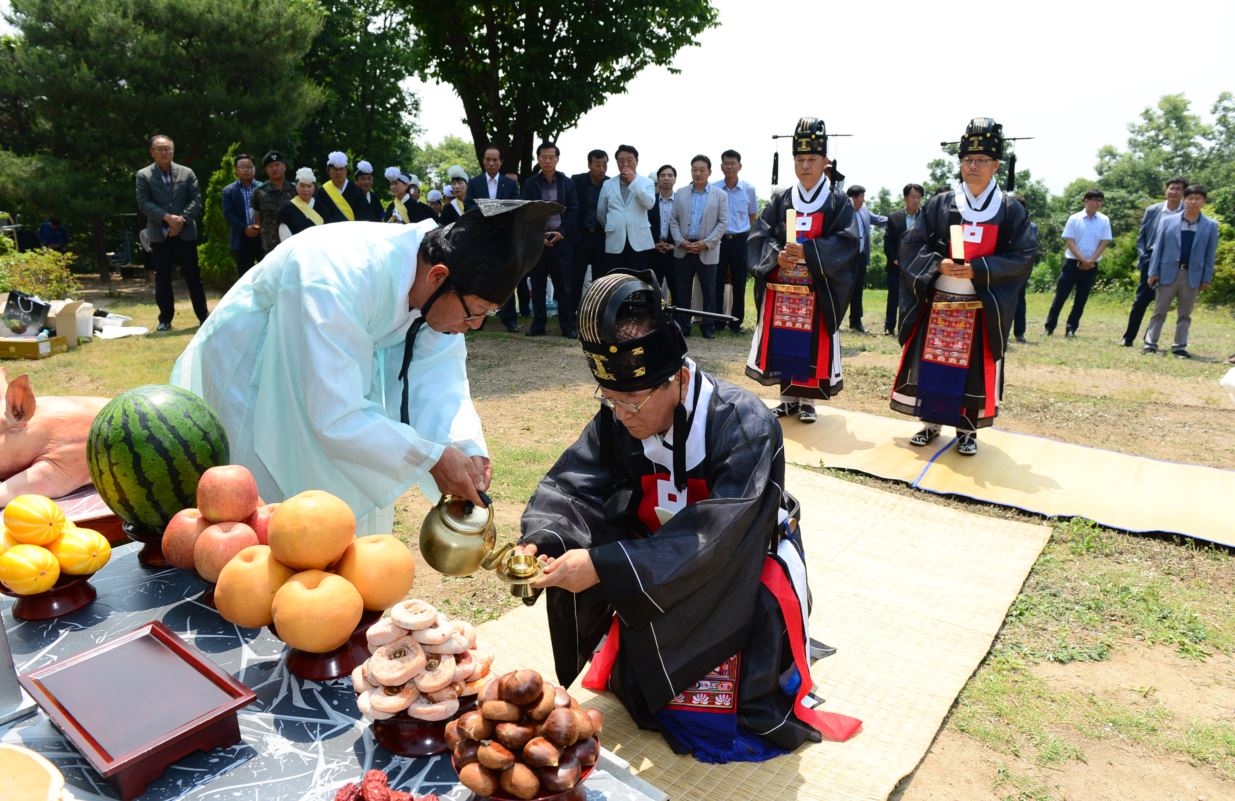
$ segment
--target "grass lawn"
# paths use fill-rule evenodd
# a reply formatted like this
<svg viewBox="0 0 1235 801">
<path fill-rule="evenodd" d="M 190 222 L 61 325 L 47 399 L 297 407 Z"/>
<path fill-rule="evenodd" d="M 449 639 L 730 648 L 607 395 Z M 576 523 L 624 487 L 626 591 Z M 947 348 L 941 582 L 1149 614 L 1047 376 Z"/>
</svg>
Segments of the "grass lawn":
<svg viewBox="0 0 1235 801">
<path fill-rule="evenodd" d="M 1211 798 L 1235 797 L 1235 585 L 1229 551 L 1166 536 L 1130 536 L 1074 520 L 1053 522 L 1053 536 L 1009 614 L 995 645 L 966 687 L 917 776 L 897 793 L 906 800 L 937 798 L 1057 799 L 1118 797 L 1175 798 L 1188 786 Z M 1230 469 L 1235 465 L 1235 405 L 1218 383 L 1235 348 L 1235 317 L 1230 309 L 1199 308 L 1194 316 L 1190 361 L 1117 346 L 1126 320 L 1127 299 L 1091 297 L 1077 338 L 1044 337 L 1041 326 L 1051 297 L 1041 294 L 1029 297 L 1029 344 L 1012 346 L 1007 359 L 1005 401 L 999 427 L 1127 452 Z M 501 539 L 515 538 L 522 506 L 542 475 L 594 411 L 590 376 L 576 343 L 554 336 L 532 339 L 495 330 L 469 334 L 470 375 L 495 462 L 494 495 Z M 98 343 L 40 362 L 7 363 L 9 376 L 29 371 L 37 394 L 112 394 L 143 383 L 162 383 L 194 329 L 177 327 L 169 334 Z M 892 337 L 851 334 L 842 332 L 846 378 L 837 406 L 883 414 L 900 349 Z M 477 620 L 493 617 L 516 604 L 495 579 L 439 577 L 422 564 L 414 593 Z M 714 340 L 690 339 L 692 356 L 706 369 L 769 397 L 772 393 L 741 376 L 750 337 L 721 334 Z M 914 491 L 894 483 L 827 469 L 831 475 L 982 514 L 1037 520 L 1019 512 Z M 156 313 L 149 286 L 141 285 L 118 296 L 90 299 L 154 329 Z M 413 540 L 427 503 L 413 491 L 400 500 L 395 532 Z M 884 292 L 867 291 L 865 328 L 881 331 Z M 1148 764 L 1179 785 L 1138 778 L 1135 770 Z M 1228 503 L 1228 498 L 1172 498 L 1165 503 Z M 175 319 L 188 326 L 193 315 L 184 301 Z M 1109 491 L 1106 477 L 1099 478 L 1094 491 Z M 1173 314 L 1162 339 L 1169 346 Z"/>
</svg>

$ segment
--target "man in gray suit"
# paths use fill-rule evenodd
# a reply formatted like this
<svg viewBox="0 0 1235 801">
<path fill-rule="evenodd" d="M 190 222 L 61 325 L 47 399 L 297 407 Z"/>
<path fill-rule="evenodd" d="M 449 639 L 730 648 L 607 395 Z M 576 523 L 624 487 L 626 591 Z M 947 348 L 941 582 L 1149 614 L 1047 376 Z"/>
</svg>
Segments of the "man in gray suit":
<svg viewBox="0 0 1235 801">
<path fill-rule="evenodd" d="M 204 322 L 209 312 L 198 266 L 196 217 L 201 214 L 203 206 L 202 196 L 194 171 L 173 162 L 174 144 L 168 136 L 156 135 L 150 141 L 150 153 L 154 162 L 136 173 L 136 197 L 139 210 L 147 217 L 146 232 L 151 244 L 153 262 L 156 272 L 156 299 L 159 309 L 158 331 L 169 331 L 175 311 L 172 284 L 174 265 L 179 264 L 198 322 Z"/>
<path fill-rule="evenodd" d="M 1165 189 L 1165 200 L 1147 207 L 1140 225 L 1137 241 L 1138 264 L 1140 279 L 1125 331 L 1120 343 L 1126 347 L 1131 347 L 1139 332 L 1144 314 L 1154 300 L 1155 290 L 1148 285 L 1148 269 L 1159 220 L 1166 216 L 1182 213 L 1183 192 L 1188 182 L 1181 176 L 1175 176 L 1168 180 Z"/>
<path fill-rule="evenodd" d="M 642 270 L 651 268 L 651 255 L 654 245 L 648 213 L 654 203 L 655 194 L 653 183 L 650 179 L 637 173 L 638 151 L 632 146 L 623 144 L 618 147 L 615 156 L 619 171 L 618 175 L 608 179 L 601 188 L 597 203 L 596 216 L 598 224 L 605 230 L 605 251 L 608 270 L 624 267 Z M 598 277 L 593 266 L 593 280 Z"/>
<path fill-rule="evenodd" d="M 1200 213 L 1207 199 L 1207 189 L 1201 184 L 1192 184 L 1185 188 L 1182 214 L 1165 217 L 1160 220 L 1149 265 L 1147 283 L 1156 290 L 1155 308 L 1145 335 L 1143 353 L 1157 352 L 1157 342 L 1173 300 L 1178 298 L 1177 321 L 1172 352 L 1177 357 L 1192 358 L 1187 349 L 1192 310 L 1198 294 L 1207 289 L 1213 280 L 1219 228 L 1216 221 Z"/>
<path fill-rule="evenodd" d="M 720 255 L 720 244 L 725 233 L 728 220 L 728 196 L 723 190 L 708 183 L 711 172 L 711 161 L 706 155 L 696 155 L 691 162 L 691 185 L 681 188 L 674 194 L 673 213 L 670 219 L 670 235 L 675 245 L 674 295 L 679 305 L 690 306 L 694 277 L 699 276 L 704 312 L 720 312 L 716 289 L 716 276 Z M 684 336 L 690 336 L 691 320 L 690 314 L 677 314 L 677 322 Z M 713 319 L 704 318 L 701 322 L 702 336 L 707 339 L 715 338 Z"/>
</svg>

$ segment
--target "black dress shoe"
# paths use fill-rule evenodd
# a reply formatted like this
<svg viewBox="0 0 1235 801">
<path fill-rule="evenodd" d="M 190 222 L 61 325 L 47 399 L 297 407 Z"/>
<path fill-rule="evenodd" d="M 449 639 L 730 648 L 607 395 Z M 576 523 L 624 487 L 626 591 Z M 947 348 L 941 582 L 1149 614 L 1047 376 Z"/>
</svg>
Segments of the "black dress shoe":
<svg viewBox="0 0 1235 801">
<path fill-rule="evenodd" d="M 573 328 L 569 328 L 562 332 L 562 336 L 571 339 L 578 339 L 579 333 L 577 329 Z"/>
<path fill-rule="evenodd" d="M 1132 347 L 1133 343 L 1132 339 L 1126 337 L 1122 337 L 1119 341 L 1123 347 Z"/>
<path fill-rule="evenodd" d="M 167 322 L 159 322 L 156 328 L 156 331 L 167 331 L 171 330 L 171 324 Z"/>
<path fill-rule="evenodd" d="M 734 334 L 738 334 L 742 333 L 740 324 L 729 324 L 727 327 L 730 332 Z"/>
<path fill-rule="evenodd" d="M 520 330 L 518 324 L 512 321 L 513 322 L 504 322 L 503 324 L 507 332 L 512 333 L 518 333 Z"/>
<path fill-rule="evenodd" d="M 1181 349 L 1174 349 L 1171 354 L 1176 357 L 1188 359 L 1192 358 L 1191 354 L 1185 349 L 1179 348 Z"/>
<path fill-rule="evenodd" d="M 539 328 L 533 327 L 526 332 L 525 335 L 530 337 L 545 336 L 547 331 L 543 328 Z"/>
<path fill-rule="evenodd" d="M 863 325 L 859 324 L 857 325 L 851 325 L 849 330 L 859 333 L 863 334 L 867 333 Z"/>
<path fill-rule="evenodd" d="M 702 337 L 705 339 L 715 339 L 715 332 L 711 330 L 702 330 Z"/>
</svg>

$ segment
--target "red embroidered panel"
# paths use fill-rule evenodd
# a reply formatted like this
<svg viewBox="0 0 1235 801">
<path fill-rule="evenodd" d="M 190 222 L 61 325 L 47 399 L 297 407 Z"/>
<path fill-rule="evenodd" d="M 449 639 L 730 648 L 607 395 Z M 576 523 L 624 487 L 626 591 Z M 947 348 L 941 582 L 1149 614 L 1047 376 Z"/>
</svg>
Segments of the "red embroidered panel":
<svg viewBox="0 0 1235 801">
<path fill-rule="evenodd" d="M 799 294 L 780 292 L 768 289 L 774 296 L 771 322 L 773 327 L 783 329 L 802 331 L 811 331 L 813 322 L 815 298 L 813 293 L 809 294 Z"/>
<path fill-rule="evenodd" d="M 932 307 L 927 328 L 922 360 L 952 366 L 968 366 L 973 342 L 974 326 L 977 315 L 977 309 L 945 309 L 936 305 Z"/>
<path fill-rule="evenodd" d="M 672 711 L 685 712 L 730 713 L 736 711 L 740 668 L 740 654 L 735 654 L 670 701 L 665 708 Z"/>
</svg>

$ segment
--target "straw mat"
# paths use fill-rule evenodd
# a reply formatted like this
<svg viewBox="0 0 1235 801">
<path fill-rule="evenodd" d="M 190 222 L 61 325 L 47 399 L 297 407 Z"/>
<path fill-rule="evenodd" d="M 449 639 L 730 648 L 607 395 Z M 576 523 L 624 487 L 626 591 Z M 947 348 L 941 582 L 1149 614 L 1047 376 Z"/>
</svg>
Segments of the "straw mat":
<svg viewBox="0 0 1235 801">
<path fill-rule="evenodd" d="M 576 685 L 570 689 L 585 705 L 598 707 L 607 714 L 603 746 L 630 763 L 631 770 L 675 799 L 799 799 L 849 801 L 886 799 L 901 778 L 912 772 L 927 750 L 953 701 L 985 654 L 1050 533 L 1047 527 L 988 518 L 861 486 L 790 467 L 787 487 L 803 504 L 802 522 L 814 605 L 811 616 L 811 636 L 838 648 L 838 654 L 815 663 L 812 673 L 825 708 L 863 719 L 864 730 L 849 742 L 809 744 L 790 755 L 762 763 L 707 765 L 673 754 L 659 734 L 638 730 L 613 696 L 592 694 Z M 481 635 L 498 653 L 497 670 L 527 666 L 554 675 L 543 609 L 541 605 L 520 608 L 481 626 Z"/>
<path fill-rule="evenodd" d="M 804 425 L 794 418 L 783 419 L 787 462 L 803 466 L 841 468 L 906 482 L 919 489 L 942 494 L 953 494 L 1048 516 L 1083 517 L 1120 530 L 1135 532 L 1169 532 L 1235 547 L 1235 531 L 1225 499 L 1235 497 L 1235 471 L 1162 461 L 991 428 L 979 432 L 980 451 L 970 458 L 956 453 L 951 428 L 927 448 L 912 447 L 907 440 L 922 426 L 917 419 L 875 415 L 818 404 L 818 422 Z M 1190 503 L 1173 503 L 1171 498 L 1190 498 Z"/>
</svg>

